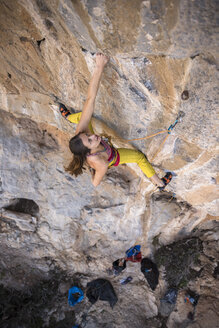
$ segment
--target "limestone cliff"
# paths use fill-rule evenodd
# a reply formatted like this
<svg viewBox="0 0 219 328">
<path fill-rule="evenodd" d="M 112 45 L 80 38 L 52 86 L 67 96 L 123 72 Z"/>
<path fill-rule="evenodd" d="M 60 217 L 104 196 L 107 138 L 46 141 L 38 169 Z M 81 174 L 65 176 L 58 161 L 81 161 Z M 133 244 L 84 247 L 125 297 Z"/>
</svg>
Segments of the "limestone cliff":
<svg viewBox="0 0 219 328">
<path fill-rule="evenodd" d="M 0 268 L 1 288 L 1 327 L 69 327 L 77 321 L 85 328 L 99 327 L 175 327 L 218 328 L 218 180 L 217 112 L 218 106 L 218 49 L 217 0 L 135 0 L 19 0 L 0 0 L 0 61 L 1 171 L 1 211 L 0 230 L 1 252 Z M 71 157 L 68 142 L 76 127 L 62 118 L 58 110 L 56 98 L 78 112 L 82 109 L 94 64 L 95 53 L 100 51 L 109 55 L 110 61 L 104 72 L 97 99 L 93 124 L 96 132 L 111 135 L 115 146 L 136 147 L 146 154 L 160 176 L 170 169 L 175 174 L 165 193 L 158 193 L 136 165 L 132 164 L 110 169 L 102 184 L 95 189 L 91 186 L 89 171 L 76 179 L 64 171 Z M 110 277 L 107 270 L 115 259 L 124 256 L 125 250 L 136 243 L 141 243 L 143 255 L 158 259 L 157 253 L 169 255 L 166 246 L 172 249 L 174 263 L 179 257 L 179 249 L 182 249 L 182 275 L 177 284 L 179 290 L 176 307 L 167 313 L 161 307 L 160 299 L 169 285 L 168 275 L 161 260 L 159 285 L 153 293 L 148 286 L 137 264 L 130 264 L 124 276 L 133 275 L 133 281 L 125 287 L 119 284 L 120 277 Z M 115 287 L 119 300 L 113 311 L 107 304 L 99 302 L 90 308 L 86 300 L 72 310 L 67 304 L 67 290 L 74 283 L 84 288 L 87 282 L 98 277 L 109 279 Z M 141 138 L 166 129 L 174 123 L 180 112 L 185 114 L 160 149 L 165 133 L 150 139 L 128 142 L 127 139 Z M 184 294 L 187 287 L 199 294 L 199 301 L 196 307 L 184 304 Z M 197 242 L 193 258 L 184 245 L 194 238 Z M 187 275 L 186 265 L 190 265 L 195 274 Z"/>
</svg>

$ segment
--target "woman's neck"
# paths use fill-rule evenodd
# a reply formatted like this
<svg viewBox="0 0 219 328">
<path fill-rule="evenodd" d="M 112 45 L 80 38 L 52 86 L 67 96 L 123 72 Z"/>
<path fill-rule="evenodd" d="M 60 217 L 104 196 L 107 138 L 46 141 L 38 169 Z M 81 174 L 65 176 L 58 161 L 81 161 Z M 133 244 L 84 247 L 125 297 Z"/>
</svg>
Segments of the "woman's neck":
<svg viewBox="0 0 219 328">
<path fill-rule="evenodd" d="M 100 152 L 104 150 L 105 149 L 103 145 L 101 143 L 97 146 L 99 147 L 95 147 L 97 148 L 91 150 L 90 154 L 92 154 Z"/>
</svg>

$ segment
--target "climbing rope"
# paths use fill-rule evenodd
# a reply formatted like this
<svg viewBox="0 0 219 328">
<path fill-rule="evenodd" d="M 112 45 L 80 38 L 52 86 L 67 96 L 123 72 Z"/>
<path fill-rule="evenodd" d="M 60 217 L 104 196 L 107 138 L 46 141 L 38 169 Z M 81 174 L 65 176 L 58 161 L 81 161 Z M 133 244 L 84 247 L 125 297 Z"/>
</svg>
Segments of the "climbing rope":
<svg viewBox="0 0 219 328">
<path fill-rule="evenodd" d="M 163 141 L 158 149 L 154 155 L 151 159 L 150 161 L 152 162 L 156 157 L 161 150 L 169 135 L 169 132 Z"/>
<path fill-rule="evenodd" d="M 170 125 L 167 131 L 168 134 L 167 135 L 161 144 L 157 151 L 152 158 L 151 161 L 153 161 L 161 150 L 168 137 L 169 136 L 176 125 L 176 124 L 180 122 L 181 120 L 185 115 L 186 114 L 182 111 L 180 111 L 174 123 Z"/>
<path fill-rule="evenodd" d="M 160 131 L 154 134 L 147 136 L 139 138 L 130 139 L 126 139 L 124 140 L 131 141 L 135 141 L 147 139 L 154 137 L 161 134 L 167 133 L 167 135 L 163 141 L 160 145 L 160 146 L 152 158 L 151 161 L 153 161 L 162 148 L 168 137 L 169 136 L 176 125 L 176 124 L 180 122 L 181 120 L 185 115 L 186 114 L 182 111 L 180 111 L 174 123 L 170 125 L 168 129 L 166 130 Z M 123 139 L 121 138 L 113 138 L 116 139 Z"/>
<path fill-rule="evenodd" d="M 162 130 L 164 131 L 160 131 L 154 134 L 147 136 L 139 138 L 131 139 L 124 139 L 130 141 L 135 141 L 139 140 L 148 139 L 160 134 L 162 134 L 168 132 L 168 130 Z"/>
</svg>

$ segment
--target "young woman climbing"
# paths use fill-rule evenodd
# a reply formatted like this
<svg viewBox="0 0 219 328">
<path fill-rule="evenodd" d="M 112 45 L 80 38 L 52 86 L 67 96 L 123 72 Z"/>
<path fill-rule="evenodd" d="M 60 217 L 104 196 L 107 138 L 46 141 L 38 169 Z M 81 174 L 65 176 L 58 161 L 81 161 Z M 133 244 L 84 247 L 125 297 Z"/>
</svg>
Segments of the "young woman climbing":
<svg viewBox="0 0 219 328">
<path fill-rule="evenodd" d="M 139 151 L 131 149 L 121 148 L 117 149 L 106 140 L 103 138 L 95 134 L 92 127 L 91 122 L 92 115 L 94 111 L 95 101 L 103 71 L 109 59 L 108 57 L 100 53 L 96 54 L 96 65 L 88 89 L 88 93 L 82 112 L 71 114 L 70 112 L 63 104 L 59 103 L 59 108 L 62 115 L 64 117 L 71 122 L 77 124 L 75 136 L 70 139 L 69 143 L 69 147 L 74 156 L 72 161 L 66 169 L 70 173 L 76 176 L 82 174 L 85 163 L 86 164 L 93 169 L 92 183 L 95 187 L 98 186 L 106 173 L 109 167 L 127 163 L 137 163 L 143 172 L 151 181 L 155 185 L 163 189 L 170 180 L 171 178 L 171 172 L 161 179 L 157 176 L 151 164 L 149 163 L 144 154 Z"/>
</svg>

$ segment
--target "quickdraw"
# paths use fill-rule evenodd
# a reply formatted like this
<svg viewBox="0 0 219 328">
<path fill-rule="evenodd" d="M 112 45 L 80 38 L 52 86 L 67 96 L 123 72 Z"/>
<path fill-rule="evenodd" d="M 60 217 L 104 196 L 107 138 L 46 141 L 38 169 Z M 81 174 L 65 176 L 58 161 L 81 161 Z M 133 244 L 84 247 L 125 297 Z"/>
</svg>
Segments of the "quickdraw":
<svg viewBox="0 0 219 328">
<path fill-rule="evenodd" d="M 180 111 L 174 123 L 170 125 L 168 129 L 166 130 L 160 131 L 154 134 L 147 136 L 139 138 L 131 139 L 126 139 L 124 140 L 131 141 L 135 141 L 139 140 L 148 139 L 160 134 L 167 133 L 167 135 L 161 144 L 159 148 L 150 161 L 152 162 L 160 151 L 166 141 L 168 137 L 171 133 L 174 128 L 177 124 L 177 123 L 181 122 L 181 120 L 185 115 L 186 114 L 182 111 Z M 117 138 L 115 139 L 119 139 L 121 138 Z"/>
<path fill-rule="evenodd" d="M 170 134 L 173 129 L 176 125 L 176 124 L 180 122 L 181 120 L 185 115 L 185 113 L 181 111 L 180 111 L 174 123 L 170 125 L 167 131 L 168 131 L 168 134 Z"/>
</svg>

